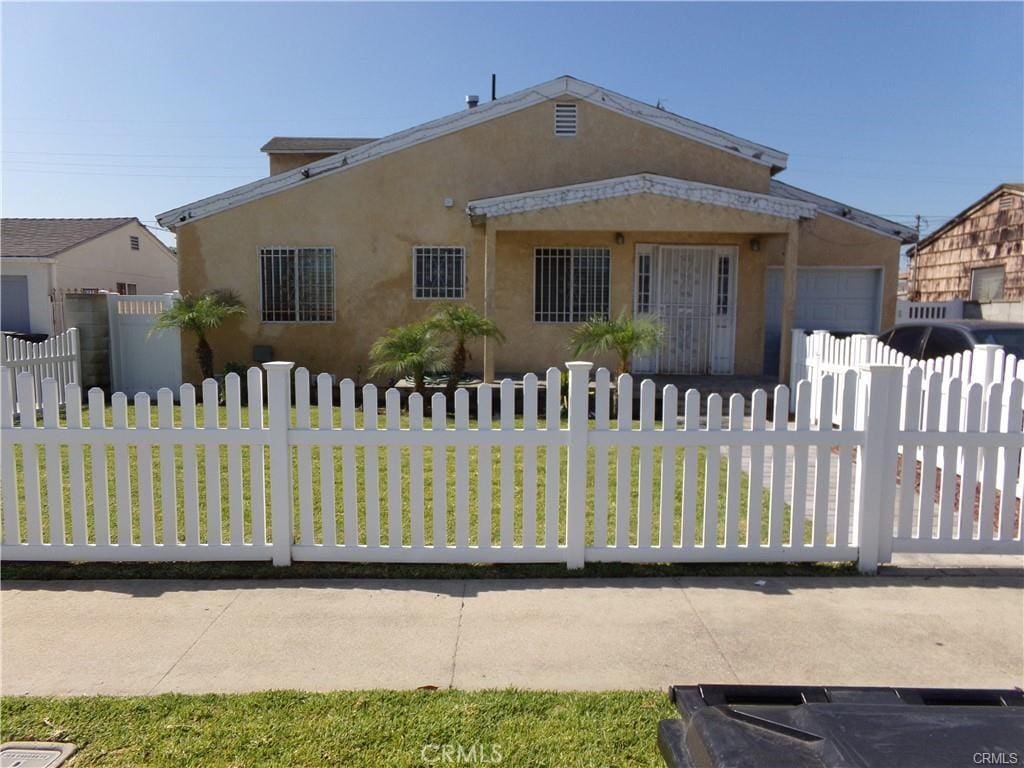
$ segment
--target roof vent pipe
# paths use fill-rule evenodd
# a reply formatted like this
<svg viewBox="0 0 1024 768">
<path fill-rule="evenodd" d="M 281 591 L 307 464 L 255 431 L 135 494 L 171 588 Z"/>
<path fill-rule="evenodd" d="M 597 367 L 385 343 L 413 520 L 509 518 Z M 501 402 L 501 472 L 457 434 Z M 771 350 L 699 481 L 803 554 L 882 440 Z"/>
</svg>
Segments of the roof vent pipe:
<svg viewBox="0 0 1024 768">
<path fill-rule="evenodd" d="M 467 109 L 473 109 L 478 105 L 479 101 L 479 96 L 474 94 L 466 95 L 465 99 L 467 107 Z"/>
</svg>

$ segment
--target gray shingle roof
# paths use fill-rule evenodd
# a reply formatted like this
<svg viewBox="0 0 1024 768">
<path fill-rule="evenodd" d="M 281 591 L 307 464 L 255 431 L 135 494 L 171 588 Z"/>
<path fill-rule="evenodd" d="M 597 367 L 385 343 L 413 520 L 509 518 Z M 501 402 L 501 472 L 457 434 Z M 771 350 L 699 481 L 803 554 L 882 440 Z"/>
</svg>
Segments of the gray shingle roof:
<svg viewBox="0 0 1024 768">
<path fill-rule="evenodd" d="M 76 218 L 56 219 L 34 218 L 5 218 L 0 221 L 0 257 L 52 257 L 72 247 L 138 220 L 134 217 L 117 218 Z"/>
<path fill-rule="evenodd" d="M 269 153 L 276 152 L 287 152 L 332 153 L 343 152 L 377 140 L 373 138 L 309 137 L 274 137 L 261 147 L 261 151 Z"/>
</svg>

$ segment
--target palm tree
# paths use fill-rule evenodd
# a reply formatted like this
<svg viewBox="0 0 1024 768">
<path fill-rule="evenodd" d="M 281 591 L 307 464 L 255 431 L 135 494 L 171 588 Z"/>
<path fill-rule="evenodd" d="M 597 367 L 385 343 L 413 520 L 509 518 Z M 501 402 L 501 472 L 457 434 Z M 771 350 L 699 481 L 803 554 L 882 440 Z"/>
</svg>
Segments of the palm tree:
<svg viewBox="0 0 1024 768">
<path fill-rule="evenodd" d="M 571 335 L 570 346 L 574 355 L 595 354 L 613 351 L 618 357 L 617 374 L 630 373 L 630 359 L 635 355 L 652 352 L 660 345 L 664 332 L 664 326 L 657 318 L 647 315 L 629 317 L 624 310 L 616 319 L 593 318 L 579 325 Z"/>
<path fill-rule="evenodd" d="M 491 339 L 501 342 L 506 339 L 493 320 L 483 316 L 472 306 L 449 305 L 440 309 L 429 322 L 431 326 L 448 338 L 452 344 L 452 348 L 448 380 L 446 390 L 449 400 L 453 395 L 465 371 L 466 364 L 470 357 L 467 347 L 469 341 L 480 338 Z"/>
<path fill-rule="evenodd" d="M 220 290 L 212 290 L 197 296 L 187 295 L 176 298 L 171 306 L 158 316 L 153 330 L 175 328 L 193 333 L 197 338 L 195 353 L 203 378 L 210 378 L 214 377 L 213 351 L 206 337 L 207 332 L 218 327 L 230 317 L 245 314 L 246 308 L 238 296 L 232 292 Z"/>
<path fill-rule="evenodd" d="M 373 344 L 370 351 L 370 356 L 373 361 L 370 371 L 371 375 L 393 376 L 397 377 L 412 376 L 416 392 L 423 394 L 425 386 L 425 374 L 444 361 L 445 351 L 441 345 L 438 332 L 428 323 L 416 323 L 391 329 Z"/>
</svg>

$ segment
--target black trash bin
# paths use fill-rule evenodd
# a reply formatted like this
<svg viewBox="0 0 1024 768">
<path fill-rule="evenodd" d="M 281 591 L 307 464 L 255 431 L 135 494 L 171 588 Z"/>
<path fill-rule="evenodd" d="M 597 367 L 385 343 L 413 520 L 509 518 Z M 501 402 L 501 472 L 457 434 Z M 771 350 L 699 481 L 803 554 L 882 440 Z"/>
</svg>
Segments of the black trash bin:
<svg viewBox="0 0 1024 768">
<path fill-rule="evenodd" d="M 1024 695 L 1021 690 L 977 690 L 855 687 L 800 687 L 782 686 L 683 685 L 670 687 L 669 695 L 682 717 L 660 722 L 657 743 L 669 768 L 966 768 L 974 766 L 1024 766 Z"/>
</svg>

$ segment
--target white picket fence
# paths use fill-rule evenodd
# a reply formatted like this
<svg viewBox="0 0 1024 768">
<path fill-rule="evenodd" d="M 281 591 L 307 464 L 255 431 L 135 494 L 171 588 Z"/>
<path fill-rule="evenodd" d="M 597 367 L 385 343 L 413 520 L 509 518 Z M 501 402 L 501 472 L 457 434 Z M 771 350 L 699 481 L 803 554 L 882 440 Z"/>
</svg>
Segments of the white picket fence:
<svg viewBox="0 0 1024 768">
<path fill-rule="evenodd" d="M 839 339 L 821 330 L 806 336 L 803 331 L 793 331 L 794 358 L 791 374 L 810 380 L 812 388 L 812 410 L 816 413 L 822 377 L 829 375 L 839 376 L 862 365 L 879 364 L 900 366 L 904 374 L 903 397 L 901 405 L 901 426 L 909 430 L 925 423 L 930 409 L 945 401 L 955 380 L 961 380 L 959 409 L 955 413 L 960 429 L 966 429 L 970 411 L 968 397 L 970 383 L 981 386 L 980 422 L 986 424 L 995 398 L 1000 401 L 994 404 L 1000 414 L 1000 427 L 1007 430 L 1021 428 L 1021 420 L 1016 420 L 1007 400 L 1012 392 L 1008 382 L 1024 380 L 1024 362 L 997 345 L 980 345 L 963 353 L 927 361 L 911 358 L 884 344 L 873 336 L 861 334 Z M 1013 478 L 1017 498 L 1024 498 L 1024 475 Z M 1000 469 L 995 475 L 998 490 L 1003 490 L 1004 473 Z M 840 422 L 842 414 L 835 408 L 832 421 Z M 958 457 L 958 473 L 963 471 L 963 459 Z M 941 471 L 945 454 L 940 454 L 938 460 Z"/>
<path fill-rule="evenodd" d="M 248 404 L 243 411 L 241 379 L 232 373 L 225 379 L 223 416 L 216 381 L 203 382 L 201 416 L 193 385 L 181 385 L 177 411 L 171 389 L 159 390 L 154 424 L 149 394 L 136 394 L 132 414 L 125 394 L 112 395 L 110 424 L 102 391 L 88 392 L 88 425 L 84 424 L 78 386 L 68 385 L 66 423 L 60 422 L 56 381 L 43 383 L 42 425 L 36 419 L 34 382 L 22 373 L 17 393 L 29 406 L 16 425 L 8 388 L 0 396 L 3 559 L 62 561 L 271 560 L 277 564 L 306 560 L 437 563 L 564 562 L 572 569 L 592 561 L 669 562 L 855 561 L 869 573 L 896 551 L 1022 552 L 1019 518 L 1009 493 L 996 498 L 992 479 L 999 457 L 1004 475 L 1016 474 L 1024 432 L 1002 429 L 997 411 L 979 420 L 981 385 L 968 386 L 968 419 L 925 422 L 922 430 L 900 428 L 903 368 L 873 365 L 839 379 L 841 422 L 833 425 L 834 376 L 819 381 L 818 413 L 812 415 L 810 381 L 797 384 L 794 422 L 788 423 L 789 390 L 776 387 L 769 421 L 767 392 L 754 392 L 748 420 L 742 395 L 730 396 L 725 420 L 721 396 L 664 388 L 658 415 L 653 381 L 640 382 L 640 419 L 633 423 L 633 378 L 620 375 L 613 390 L 607 369 L 596 371 L 591 408 L 590 362 L 569 363 L 568 420 L 561 421 L 560 371 L 548 369 L 544 388 L 532 373 L 522 380 L 522 416 L 516 416 L 516 382 L 476 389 L 477 424 L 470 424 L 470 390 L 457 390 L 452 421 L 443 393 L 433 395 L 428 419 L 423 398 L 413 393 L 404 416 L 398 390 L 386 391 L 381 425 L 376 387 L 365 385 L 359 409 L 355 385 L 280 362 L 266 364 L 266 412 L 263 371 L 253 367 L 246 376 Z M 962 452 L 965 462 L 981 461 L 983 482 L 954 493 L 943 483 L 937 506 L 896 481 L 899 447 Z M 1020 415 L 1023 382 L 1014 380 L 1007 401 L 1009 413 Z M 922 487 L 927 488 L 932 470 L 926 459 Z"/>
<path fill-rule="evenodd" d="M 11 391 L 17 394 L 14 385 L 15 377 L 22 373 L 32 374 L 35 403 L 41 402 L 43 380 L 49 378 L 56 381 L 58 388 L 58 403 L 64 405 L 67 384 L 81 384 L 81 366 L 78 328 L 71 328 L 64 332 L 37 343 L 29 342 L 9 336 L 3 336 L 0 345 L 0 360 Z M 20 410 L 20 404 L 15 396 L 13 404 L 16 413 Z"/>
</svg>

